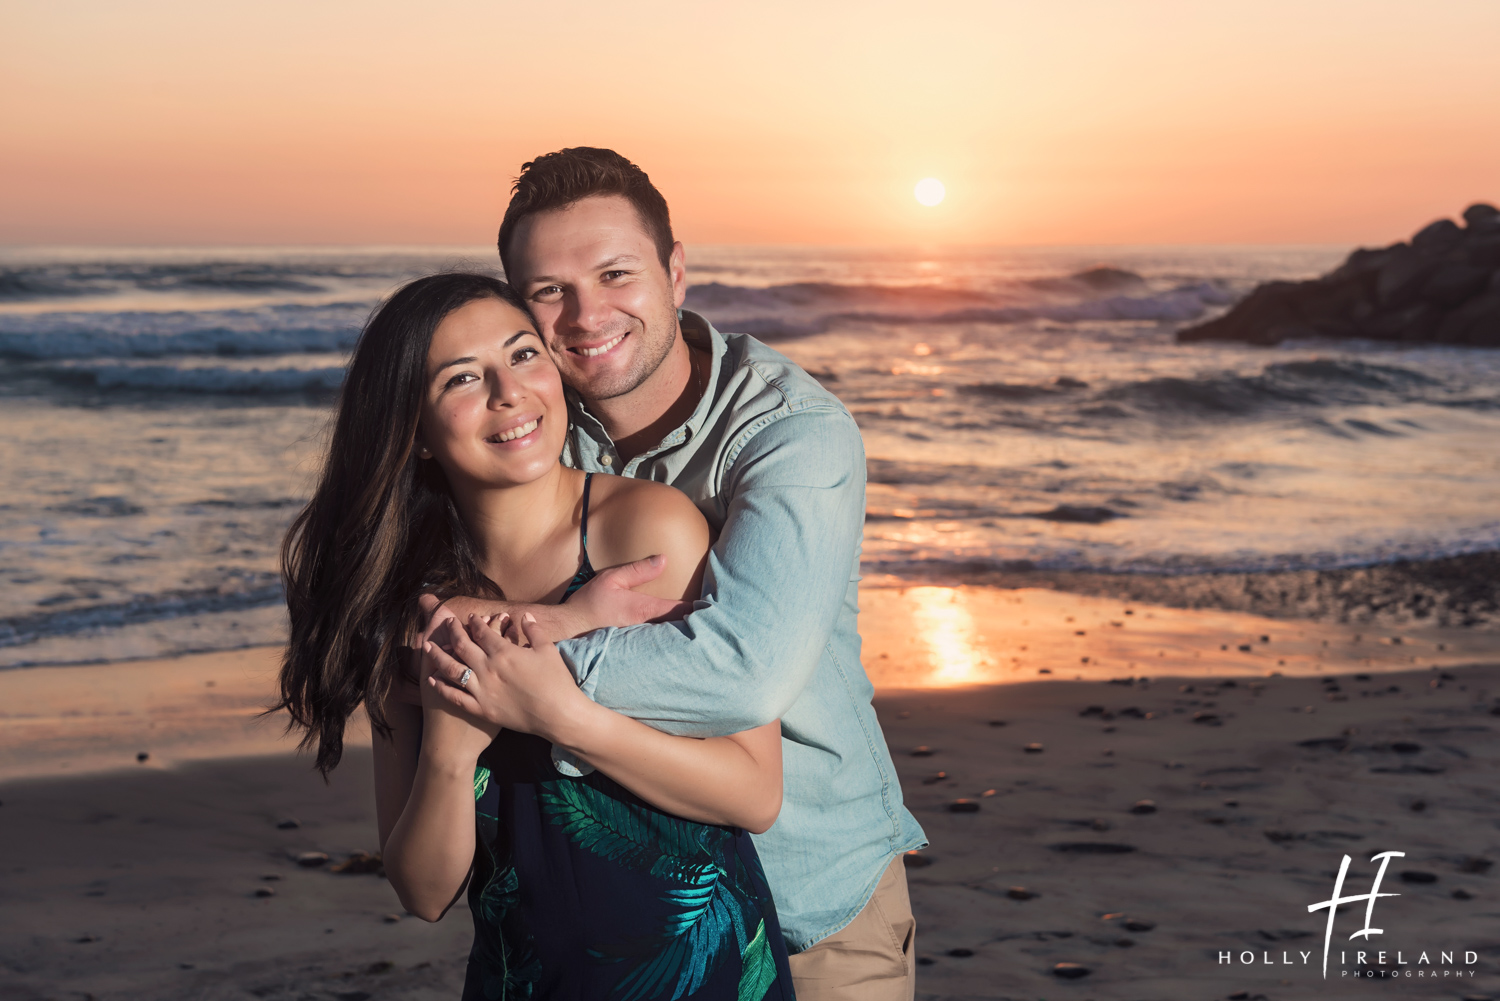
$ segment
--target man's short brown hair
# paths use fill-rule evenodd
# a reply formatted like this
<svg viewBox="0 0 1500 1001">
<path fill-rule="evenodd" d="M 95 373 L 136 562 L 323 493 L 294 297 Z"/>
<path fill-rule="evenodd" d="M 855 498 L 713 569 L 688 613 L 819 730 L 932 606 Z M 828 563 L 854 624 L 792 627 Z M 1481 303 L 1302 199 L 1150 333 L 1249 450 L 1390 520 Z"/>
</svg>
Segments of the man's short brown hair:
<svg viewBox="0 0 1500 1001">
<path fill-rule="evenodd" d="M 513 193 L 499 230 L 498 250 L 506 276 L 513 275 L 510 248 L 516 227 L 526 216 L 571 205 L 587 197 L 598 195 L 620 195 L 630 201 L 655 244 L 663 267 L 668 268 L 674 242 L 666 201 L 640 168 L 613 150 L 591 147 L 573 147 L 540 156 L 524 165 L 513 186 Z"/>
</svg>

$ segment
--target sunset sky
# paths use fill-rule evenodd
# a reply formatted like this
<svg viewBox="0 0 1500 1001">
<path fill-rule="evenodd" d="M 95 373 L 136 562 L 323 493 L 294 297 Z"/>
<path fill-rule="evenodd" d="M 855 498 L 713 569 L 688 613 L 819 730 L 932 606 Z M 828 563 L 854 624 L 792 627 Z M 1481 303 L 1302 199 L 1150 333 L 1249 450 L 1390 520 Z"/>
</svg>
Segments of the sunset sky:
<svg viewBox="0 0 1500 1001">
<path fill-rule="evenodd" d="M 1500 4 L 1493 0 L 1178 2 L 686 2 L 280 2 L 4 0 L 0 4 L 0 244 L 489 244 L 514 175 L 525 158 L 568 145 L 610 145 L 645 167 L 668 198 L 680 236 L 690 242 L 887 244 L 1338 243 L 1389 241 L 1477 200 L 1500 201 Z M 916 203 L 912 187 L 924 176 L 943 180 L 948 197 L 932 209 Z"/>
</svg>

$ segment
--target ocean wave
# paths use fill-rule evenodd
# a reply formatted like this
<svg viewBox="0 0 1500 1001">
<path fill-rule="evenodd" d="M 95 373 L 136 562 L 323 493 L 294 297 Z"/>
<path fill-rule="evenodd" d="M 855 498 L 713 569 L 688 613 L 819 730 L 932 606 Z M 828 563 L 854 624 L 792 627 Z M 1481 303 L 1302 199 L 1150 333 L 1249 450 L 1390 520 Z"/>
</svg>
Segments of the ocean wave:
<svg viewBox="0 0 1500 1001">
<path fill-rule="evenodd" d="M 341 303 L 323 306 L 280 305 L 254 309 L 161 312 L 129 311 L 110 313 L 62 312 L 38 314 L 0 315 L 0 356 L 18 360 L 50 360 L 74 358 L 157 357 L 180 355 L 269 355 L 350 350 L 370 309 L 369 303 Z"/>
<path fill-rule="evenodd" d="M 1202 415 L 1244 415 L 1263 409 L 1291 405 L 1320 406 L 1407 402 L 1437 395 L 1444 388 L 1441 382 L 1411 369 L 1345 359 L 1311 359 L 1269 364 L 1258 374 L 1246 375 L 1225 373 L 1194 378 L 1158 377 L 1112 387 L 1099 394 L 1099 400 L 1125 403 L 1144 411 L 1189 411 Z"/>
<path fill-rule="evenodd" d="M 275 604 L 284 600 L 284 592 L 279 581 L 260 581 L 240 590 L 226 592 L 215 589 L 186 590 L 135 596 L 128 601 L 22 615 L 0 619 L 0 647 L 21 646 L 49 636 L 69 635 L 88 631 L 217 612 L 249 609 Z"/>
<path fill-rule="evenodd" d="M 333 283 L 351 280 L 396 279 L 407 270 L 380 259 L 353 261 L 296 260 L 292 261 L 114 261 L 18 263 L 0 267 L 0 302 L 93 296 L 133 291 L 160 293 L 224 292 L 255 295 L 315 293 L 327 290 Z"/>
<path fill-rule="evenodd" d="M 180 367 L 168 365 L 91 364 L 47 369 L 42 372 L 58 381 L 91 385 L 102 390 L 145 390 L 176 393 L 245 394 L 327 393 L 337 391 L 342 384 L 345 372 L 344 366 L 260 368 L 243 368 L 223 366 Z"/>
<path fill-rule="evenodd" d="M 685 305 L 704 312 L 723 329 L 769 338 L 805 336 L 825 332 L 839 325 L 853 323 L 894 325 L 1013 324 L 1036 320 L 1068 323 L 1122 321 L 1167 323 L 1186 322 L 1233 303 L 1234 292 L 1212 281 L 1186 285 L 1140 295 L 1098 294 L 1102 287 L 1063 278 L 1072 294 L 1061 298 L 1032 291 L 1036 283 L 1009 292 L 989 294 L 926 287 L 844 286 L 808 283 L 757 289 L 713 283 L 690 288 Z M 1119 287 L 1104 282 L 1103 290 Z"/>
</svg>

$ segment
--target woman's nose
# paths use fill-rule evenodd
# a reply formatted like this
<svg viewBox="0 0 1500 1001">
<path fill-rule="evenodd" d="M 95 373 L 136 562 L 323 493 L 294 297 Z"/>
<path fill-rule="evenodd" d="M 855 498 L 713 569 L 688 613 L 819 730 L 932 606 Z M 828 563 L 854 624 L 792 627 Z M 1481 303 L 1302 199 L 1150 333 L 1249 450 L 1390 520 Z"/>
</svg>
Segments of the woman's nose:
<svg viewBox="0 0 1500 1001">
<path fill-rule="evenodd" d="M 491 387 L 488 404 L 490 409 L 496 410 L 517 405 L 525 398 L 525 391 L 520 381 L 508 370 L 503 369 L 496 372 L 490 381 Z"/>
</svg>

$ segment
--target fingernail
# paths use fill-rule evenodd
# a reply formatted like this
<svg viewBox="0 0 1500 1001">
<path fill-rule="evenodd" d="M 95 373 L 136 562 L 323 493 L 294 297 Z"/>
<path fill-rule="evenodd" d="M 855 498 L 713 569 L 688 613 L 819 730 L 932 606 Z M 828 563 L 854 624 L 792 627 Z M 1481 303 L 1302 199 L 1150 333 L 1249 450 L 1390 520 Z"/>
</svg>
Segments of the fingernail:
<svg viewBox="0 0 1500 1001">
<path fill-rule="evenodd" d="M 652 566 L 660 566 L 664 561 L 664 556 L 660 554 L 654 554 L 649 559 Z"/>
<path fill-rule="evenodd" d="M 534 624 L 536 620 L 532 614 L 528 612 L 524 614 L 523 621 L 529 624 Z"/>
</svg>

